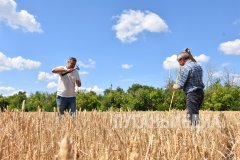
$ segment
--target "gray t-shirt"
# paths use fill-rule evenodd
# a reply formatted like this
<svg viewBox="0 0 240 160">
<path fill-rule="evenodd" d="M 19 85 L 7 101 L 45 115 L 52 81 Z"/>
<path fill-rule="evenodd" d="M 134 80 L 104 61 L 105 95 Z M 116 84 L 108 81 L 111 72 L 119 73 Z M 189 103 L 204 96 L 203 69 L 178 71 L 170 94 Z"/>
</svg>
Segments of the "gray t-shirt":
<svg viewBox="0 0 240 160">
<path fill-rule="evenodd" d="M 76 84 L 76 80 L 80 80 L 80 78 L 79 74 L 77 70 L 75 70 L 63 76 L 61 75 L 59 75 L 57 91 L 57 95 L 64 97 L 75 97 L 76 95 L 76 87 L 75 89 Z M 57 68 L 65 68 L 66 70 L 66 66 L 60 66 Z"/>
</svg>

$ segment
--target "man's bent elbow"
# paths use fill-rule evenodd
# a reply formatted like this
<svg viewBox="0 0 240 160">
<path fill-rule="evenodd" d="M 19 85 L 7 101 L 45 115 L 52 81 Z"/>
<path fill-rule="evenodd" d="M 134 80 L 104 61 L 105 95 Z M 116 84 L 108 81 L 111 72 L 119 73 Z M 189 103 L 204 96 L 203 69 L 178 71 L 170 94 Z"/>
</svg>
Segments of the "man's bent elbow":
<svg viewBox="0 0 240 160">
<path fill-rule="evenodd" d="M 52 70 L 52 73 L 56 73 L 56 69 L 54 67 Z"/>
</svg>

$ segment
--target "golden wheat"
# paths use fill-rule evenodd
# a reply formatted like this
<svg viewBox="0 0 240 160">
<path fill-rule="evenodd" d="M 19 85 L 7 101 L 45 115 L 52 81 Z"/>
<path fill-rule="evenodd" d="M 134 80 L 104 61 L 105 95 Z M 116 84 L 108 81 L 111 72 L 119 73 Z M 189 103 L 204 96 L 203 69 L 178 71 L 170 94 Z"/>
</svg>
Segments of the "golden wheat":
<svg viewBox="0 0 240 160">
<path fill-rule="evenodd" d="M 99 112 L 95 111 L 89 112 L 84 111 L 78 112 L 76 116 L 72 117 L 67 114 L 60 118 L 54 113 L 42 112 L 40 110 L 37 112 L 0 112 L 1 116 L 0 123 L 0 159 L 8 159 L 12 160 L 21 159 L 33 160 L 38 159 L 50 160 L 55 159 L 84 159 L 88 160 L 95 159 L 106 160 L 104 159 L 139 160 L 174 159 L 178 160 L 193 159 L 232 159 L 236 160 L 240 158 L 240 112 L 217 112 L 203 111 L 200 113 L 201 117 L 201 125 L 196 127 L 190 126 L 184 121 L 185 111 L 153 112 L 115 112 L 111 111 L 105 112 Z"/>
</svg>

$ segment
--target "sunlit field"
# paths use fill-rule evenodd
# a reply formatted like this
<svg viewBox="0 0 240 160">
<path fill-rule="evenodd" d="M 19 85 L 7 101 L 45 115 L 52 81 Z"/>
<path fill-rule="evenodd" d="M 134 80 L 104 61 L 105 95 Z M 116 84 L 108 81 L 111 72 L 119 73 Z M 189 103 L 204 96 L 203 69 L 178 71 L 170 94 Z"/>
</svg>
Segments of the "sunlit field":
<svg viewBox="0 0 240 160">
<path fill-rule="evenodd" d="M 200 113 L 201 123 L 195 127 L 191 126 L 185 118 L 185 111 L 153 112 L 115 112 L 111 111 L 105 112 L 99 112 L 95 111 L 89 112 L 82 111 L 77 113 L 76 117 L 71 117 L 67 114 L 63 117 L 58 117 L 56 113 L 42 112 L 7 112 L 0 112 L 1 116 L 0 121 L 0 159 L 20 160 L 33 159 L 45 160 L 60 159 L 95 159 L 105 160 L 109 159 L 134 160 L 148 159 L 146 160 L 169 159 L 183 160 L 190 159 L 240 159 L 240 112 L 217 112 L 203 111 Z"/>
</svg>

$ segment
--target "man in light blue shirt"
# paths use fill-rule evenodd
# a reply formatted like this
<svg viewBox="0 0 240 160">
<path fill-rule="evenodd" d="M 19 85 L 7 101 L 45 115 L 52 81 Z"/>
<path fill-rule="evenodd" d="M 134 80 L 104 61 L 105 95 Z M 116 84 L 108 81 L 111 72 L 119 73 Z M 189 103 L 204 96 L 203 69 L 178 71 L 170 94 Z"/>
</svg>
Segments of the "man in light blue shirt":
<svg viewBox="0 0 240 160">
<path fill-rule="evenodd" d="M 177 58 L 177 60 L 181 66 L 181 70 L 179 79 L 178 83 L 173 85 L 173 89 L 177 90 L 182 89 L 183 89 L 186 95 L 187 114 L 187 118 L 191 121 L 192 125 L 194 122 L 194 124 L 198 123 L 199 119 L 199 110 L 202 104 L 204 97 L 204 91 L 203 93 L 204 85 L 202 80 L 203 74 L 202 68 L 200 65 L 193 61 L 194 60 L 192 57 L 191 53 L 184 51 L 186 52 L 180 52 Z"/>
</svg>

